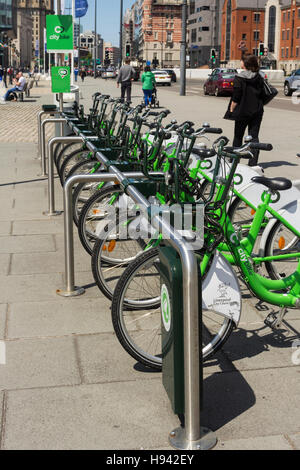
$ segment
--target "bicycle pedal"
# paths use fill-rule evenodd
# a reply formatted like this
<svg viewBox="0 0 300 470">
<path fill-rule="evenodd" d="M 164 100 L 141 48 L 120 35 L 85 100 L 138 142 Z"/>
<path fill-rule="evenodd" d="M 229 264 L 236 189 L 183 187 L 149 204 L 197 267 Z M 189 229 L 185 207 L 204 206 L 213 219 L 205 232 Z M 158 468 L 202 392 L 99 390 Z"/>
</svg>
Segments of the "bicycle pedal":
<svg viewBox="0 0 300 470">
<path fill-rule="evenodd" d="M 277 314 L 273 313 L 270 313 L 264 321 L 264 324 L 272 329 L 276 329 L 280 328 L 282 321 L 280 318 L 278 318 Z"/>
</svg>

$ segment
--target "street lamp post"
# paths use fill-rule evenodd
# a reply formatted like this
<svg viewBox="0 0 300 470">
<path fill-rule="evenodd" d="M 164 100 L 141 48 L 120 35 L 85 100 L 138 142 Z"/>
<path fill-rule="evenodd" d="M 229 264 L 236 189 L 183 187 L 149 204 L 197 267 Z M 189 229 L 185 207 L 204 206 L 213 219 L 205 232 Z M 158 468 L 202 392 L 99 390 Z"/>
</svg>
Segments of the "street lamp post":
<svg viewBox="0 0 300 470">
<path fill-rule="evenodd" d="M 96 70 L 97 52 L 97 45 L 98 41 L 97 36 L 97 0 L 95 0 L 95 30 L 94 47 L 94 79 L 96 79 Z"/>
<path fill-rule="evenodd" d="M 186 94 L 186 45 L 187 23 L 187 0 L 183 0 L 182 3 L 182 36 L 181 40 L 180 59 L 180 96 L 185 96 Z"/>
<path fill-rule="evenodd" d="M 122 65 L 123 47 L 123 0 L 120 0 L 120 38 L 119 48 L 120 50 L 119 67 L 123 66 Z"/>
</svg>

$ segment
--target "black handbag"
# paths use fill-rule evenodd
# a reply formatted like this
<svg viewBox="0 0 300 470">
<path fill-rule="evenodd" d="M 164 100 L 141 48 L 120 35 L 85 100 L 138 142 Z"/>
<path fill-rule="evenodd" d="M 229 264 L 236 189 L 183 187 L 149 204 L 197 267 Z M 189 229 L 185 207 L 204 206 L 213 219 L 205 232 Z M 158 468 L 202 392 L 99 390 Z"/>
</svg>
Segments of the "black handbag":
<svg viewBox="0 0 300 470">
<path fill-rule="evenodd" d="M 262 101 L 263 99 L 263 104 L 266 105 L 272 101 L 278 94 L 278 90 L 267 82 L 264 78 L 263 81 L 263 94 Z"/>
</svg>

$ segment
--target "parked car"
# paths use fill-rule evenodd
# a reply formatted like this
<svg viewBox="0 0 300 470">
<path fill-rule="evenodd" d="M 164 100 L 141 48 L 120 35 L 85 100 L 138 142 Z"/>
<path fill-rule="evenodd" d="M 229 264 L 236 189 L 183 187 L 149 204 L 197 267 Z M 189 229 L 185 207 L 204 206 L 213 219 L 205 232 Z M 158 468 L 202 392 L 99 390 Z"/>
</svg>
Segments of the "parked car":
<svg viewBox="0 0 300 470">
<path fill-rule="evenodd" d="M 171 86 L 171 75 L 169 75 L 166 71 L 162 70 L 154 70 L 152 71 L 155 77 L 156 83 L 157 84 L 159 84 Z"/>
<path fill-rule="evenodd" d="M 171 77 L 171 81 L 173 82 L 177 82 L 177 78 L 176 74 L 173 69 L 164 69 L 164 71 L 166 71 Z"/>
<path fill-rule="evenodd" d="M 115 69 L 113 68 L 107 68 L 106 70 L 102 72 L 102 78 L 116 78 L 117 74 Z"/>
<path fill-rule="evenodd" d="M 296 69 L 298 70 L 293 71 L 291 75 L 287 77 L 285 77 L 284 88 L 284 92 L 285 96 L 290 96 L 296 91 L 300 89 L 300 69 Z"/>
<path fill-rule="evenodd" d="M 232 94 L 235 75 L 237 74 L 237 69 L 214 69 L 204 84 L 204 95 L 212 95 L 219 96 L 224 93 Z"/>
</svg>

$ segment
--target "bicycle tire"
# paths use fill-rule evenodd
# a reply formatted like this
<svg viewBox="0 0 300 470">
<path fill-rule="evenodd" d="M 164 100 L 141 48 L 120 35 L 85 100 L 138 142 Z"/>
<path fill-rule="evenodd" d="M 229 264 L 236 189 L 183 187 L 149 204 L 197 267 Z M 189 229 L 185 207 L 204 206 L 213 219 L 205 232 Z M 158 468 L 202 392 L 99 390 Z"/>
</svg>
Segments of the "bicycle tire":
<svg viewBox="0 0 300 470">
<path fill-rule="evenodd" d="M 78 222 L 78 232 L 81 243 L 84 248 L 88 254 L 92 255 L 93 247 L 90 243 L 91 234 L 88 234 L 86 229 L 87 223 L 87 218 L 92 208 L 96 204 L 100 204 L 102 200 L 103 200 L 111 195 L 116 194 L 123 193 L 123 191 L 119 185 L 111 185 L 99 190 L 93 195 L 91 196 L 81 209 Z M 73 213 L 78 212 L 78 208 L 73 208 Z M 98 220 L 98 216 L 95 215 L 95 219 L 96 217 Z M 76 202 L 74 197 L 74 199 L 74 205 Z"/>
<path fill-rule="evenodd" d="M 271 230 L 266 241 L 264 256 L 273 256 L 277 254 L 284 254 L 291 253 L 294 248 L 298 253 L 300 250 L 300 240 L 291 232 L 278 220 L 274 225 Z M 293 266 L 293 259 L 289 259 L 285 261 L 266 261 L 265 264 L 266 269 L 271 279 L 276 280 L 280 280 L 290 275 L 296 271 L 297 266 Z M 284 239 L 284 245 L 286 246 L 280 248 L 280 239 Z M 295 262 L 298 266 L 298 258 L 295 256 Z"/>
<path fill-rule="evenodd" d="M 62 163 L 63 163 L 64 159 L 69 155 L 65 155 L 65 153 L 70 151 L 70 149 L 74 146 L 81 146 L 82 148 L 82 144 L 81 143 L 77 143 L 71 142 L 67 144 L 60 150 L 60 151 L 56 159 L 55 160 L 57 171 L 59 171 Z M 76 150 L 80 150 L 80 147 L 79 148 Z"/>
<path fill-rule="evenodd" d="M 152 262 L 154 265 L 156 259 L 158 262 L 158 249 L 154 248 L 138 256 L 128 267 L 122 275 L 115 289 L 112 302 L 112 321 L 115 333 L 122 347 L 136 360 L 145 366 L 159 370 L 162 368 L 161 350 L 156 345 L 154 352 L 150 353 L 144 350 L 144 347 L 137 344 L 137 339 L 133 339 L 135 334 L 139 341 L 143 341 L 143 336 L 149 332 L 149 327 L 147 324 L 143 331 L 141 324 L 142 320 L 148 322 L 151 318 L 150 308 L 154 308 L 154 314 L 152 330 L 157 338 L 146 338 L 147 343 L 151 346 L 155 344 L 158 345 L 157 337 L 160 331 L 160 311 L 157 317 L 157 308 L 160 307 L 160 281 L 159 284 L 159 302 L 157 302 L 157 297 L 152 299 L 152 306 L 150 300 L 147 307 L 141 304 L 139 309 L 142 313 L 141 317 L 137 320 L 137 313 L 138 307 L 130 304 L 130 308 L 126 307 L 124 300 L 128 301 L 126 294 L 127 289 L 131 281 L 139 272 L 144 266 L 148 269 Z M 234 325 L 233 321 L 225 317 L 223 323 L 217 333 L 211 336 L 208 327 L 203 324 L 203 332 L 208 332 L 208 339 L 211 338 L 209 343 L 203 347 L 203 360 L 207 360 L 214 355 L 224 344 L 228 339 L 233 331 Z M 138 322 L 138 329 L 134 330 L 129 318 L 132 311 L 135 324 Z M 125 323 L 128 319 L 129 331 Z M 203 314 L 203 320 L 207 317 Z M 126 314 L 123 315 L 124 309 Z M 144 313 L 146 309 L 147 314 Z"/>
<path fill-rule="evenodd" d="M 125 239 L 119 240 L 116 234 L 120 233 L 118 226 L 123 221 L 120 221 L 118 225 L 109 231 L 109 226 L 105 227 L 94 244 L 91 260 L 92 271 L 94 279 L 101 292 L 109 299 L 112 300 L 116 284 L 128 265 L 135 260 L 137 256 L 143 252 L 147 246 L 144 240 L 140 238 L 134 240 L 130 239 Z M 127 218 L 126 223 L 131 222 Z M 132 217 L 132 221 L 136 220 Z M 113 238 L 111 236 L 113 231 Z"/>
<path fill-rule="evenodd" d="M 73 168 L 74 167 L 83 161 L 85 162 L 86 161 L 91 159 L 91 158 L 87 156 L 91 153 L 87 150 L 78 149 L 73 152 L 66 157 L 58 170 L 58 172 L 62 186 L 66 180 L 69 176 L 70 173 Z M 68 169 L 68 165 L 72 166 Z M 72 160 L 74 161 L 72 165 Z"/>
</svg>

